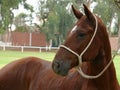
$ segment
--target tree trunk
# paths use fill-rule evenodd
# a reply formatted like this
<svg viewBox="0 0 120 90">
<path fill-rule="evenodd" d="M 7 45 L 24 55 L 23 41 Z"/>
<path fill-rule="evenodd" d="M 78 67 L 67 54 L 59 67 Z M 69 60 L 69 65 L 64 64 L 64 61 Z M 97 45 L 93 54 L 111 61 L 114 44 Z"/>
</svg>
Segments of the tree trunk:
<svg viewBox="0 0 120 90">
<path fill-rule="evenodd" d="M 120 48 L 120 23 L 118 21 L 118 48 Z"/>
</svg>

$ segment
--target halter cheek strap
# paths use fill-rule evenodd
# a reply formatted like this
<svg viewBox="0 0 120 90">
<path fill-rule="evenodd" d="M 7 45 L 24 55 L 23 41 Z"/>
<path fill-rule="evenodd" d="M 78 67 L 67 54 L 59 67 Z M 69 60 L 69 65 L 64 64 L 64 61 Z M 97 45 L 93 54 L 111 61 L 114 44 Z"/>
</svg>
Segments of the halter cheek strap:
<svg viewBox="0 0 120 90">
<path fill-rule="evenodd" d="M 79 63 L 78 67 L 76 67 L 77 70 L 81 76 L 87 79 L 94 79 L 100 77 L 108 68 L 112 62 L 113 59 L 111 60 L 110 61 L 108 64 L 98 75 L 94 76 L 87 75 L 83 72 L 81 68 L 82 62 L 82 57 L 83 55 L 87 50 L 90 46 L 93 41 L 94 38 L 96 34 L 98 26 L 98 22 L 96 17 L 94 14 L 95 22 L 96 20 L 96 25 L 95 30 L 92 37 L 90 41 L 86 47 L 82 52 L 80 55 L 75 52 L 69 48 L 64 45 L 60 45 L 60 48 L 63 48 L 67 50 L 78 57 Z"/>
<path fill-rule="evenodd" d="M 78 57 L 79 63 L 78 67 L 79 66 L 83 65 L 82 64 L 82 55 L 80 55 L 75 52 L 69 48 L 64 45 L 60 45 L 60 47 L 66 49 L 67 50 Z"/>
</svg>

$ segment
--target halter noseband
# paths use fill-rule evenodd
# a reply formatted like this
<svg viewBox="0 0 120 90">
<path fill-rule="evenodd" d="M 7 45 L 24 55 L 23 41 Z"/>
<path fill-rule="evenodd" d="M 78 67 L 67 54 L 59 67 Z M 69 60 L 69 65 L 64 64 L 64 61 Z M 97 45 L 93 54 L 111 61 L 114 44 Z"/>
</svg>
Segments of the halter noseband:
<svg viewBox="0 0 120 90">
<path fill-rule="evenodd" d="M 82 77 L 89 79 L 94 79 L 100 77 L 108 68 L 112 62 L 113 59 L 111 60 L 110 61 L 104 69 L 97 75 L 93 76 L 87 75 L 83 72 L 81 68 L 82 62 L 82 57 L 83 55 L 87 50 L 90 46 L 93 41 L 94 38 L 96 34 L 98 26 L 98 22 L 96 17 L 97 16 L 93 15 L 95 19 L 96 25 L 95 30 L 92 37 L 90 41 L 86 47 L 82 52 L 80 55 L 75 52 L 69 48 L 64 45 L 60 45 L 60 48 L 63 48 L 67 50 L 72 53 L 78 57 L 79 63 L 78 67 L 76 67 L 77 70 Z"/>
</svg>

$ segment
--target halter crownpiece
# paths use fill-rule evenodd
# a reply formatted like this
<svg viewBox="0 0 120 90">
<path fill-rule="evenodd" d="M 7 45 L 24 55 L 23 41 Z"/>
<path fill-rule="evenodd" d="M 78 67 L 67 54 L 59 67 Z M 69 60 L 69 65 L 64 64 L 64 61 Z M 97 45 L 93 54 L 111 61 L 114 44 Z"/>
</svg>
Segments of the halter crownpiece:
<svg viewBox="0 0 120 90">
<path fill-rule="evenodd" d="M 113 59 L 110 60 L 110 61 L 104 69 L 97 75 L 93 76 L 87 75 L 83 72 L 81 68 L 82 62 L 82 57 L 83 55 L 87 50 L 90 46 L 93 41 L 94 38 L 97 32 L 98 24 L 97 17 L 94 15 L 93 15 L 95 19 L 96 24 L 95 22 L 96 27 L 95 25 L 95 30 L 92 37 L 90 41 L 86 47 L 82 52 L 80 55 L 75 52 L 71 49 L 67 47 L 64 45 L 60 45 L 60 48 L 63 48 L 67 50 L 78 57 L 79 63 L 78 67 L 76 67 L 77 70 L 81 76 L 87 79 L 94 79 L 100 77 L 108 68 L 112 62 Z"/>
</svg>

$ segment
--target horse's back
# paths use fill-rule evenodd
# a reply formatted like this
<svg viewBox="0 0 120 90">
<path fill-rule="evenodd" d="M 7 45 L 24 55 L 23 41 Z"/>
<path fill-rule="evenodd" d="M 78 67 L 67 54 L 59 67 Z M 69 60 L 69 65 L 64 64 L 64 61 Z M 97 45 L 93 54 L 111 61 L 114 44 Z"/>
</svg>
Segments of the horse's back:
<svg viewBox="0 0 120 90">
<path fill-rule="evenodd" d="M 38 72 L 43 70 L 43 68 L 45 68 L 50 64 L 46 61 L 41 60 L 41 59 L 33 57 L 28 57 L 26 58 L 22 58 L 24 59 L 17 60 L 11 63 L 10 63 L 4 67 L 0 70 L 0 90 L 29 90 L 29 87 L 32 81 L 32 79 L 33 81 Z"/>
<path fill-rule="evenodd" d="M 55 74 L 52 69 L 51 67 L 51 63 L 47 61 L 39 59 L 39 58 L 32 57 L 29 57 L 18 60 L 14 61 L 15 62 L 10 63 L 4 67 L 0 70 L 0 90 L 67 90 L 65 89 L 74 90 L 79 90 L 80 87 L 76 84 L 79 83 L 80 83 L 79 79 L 78 80 L 78 82 L 75 82 L 75 78 L 78 73 L 74 73 L 75 71 L 76 70 L 71 71 L 71 72 L 67 77 L 63 77 Z M 68 84 L 66 87 L 66 83 Z M 81 78 L 79 77 L 78 78 Z"/>
</svg>

